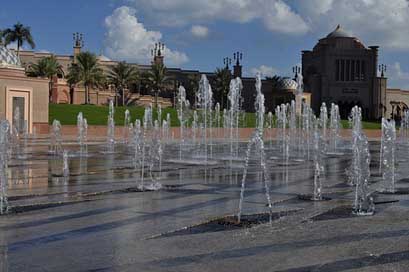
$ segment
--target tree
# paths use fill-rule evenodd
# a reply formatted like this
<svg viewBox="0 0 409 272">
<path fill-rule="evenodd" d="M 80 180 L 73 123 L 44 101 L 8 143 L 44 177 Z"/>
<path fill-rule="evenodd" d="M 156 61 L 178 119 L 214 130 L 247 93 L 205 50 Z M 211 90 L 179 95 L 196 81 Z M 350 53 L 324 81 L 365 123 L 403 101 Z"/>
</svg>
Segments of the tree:
<svg viewBox="0 0 409 272">
<path fill-rule="evenodd" d="M 4 30 L 0 29 L 0 45 L 1 47 L 4 43 L 3 38 L 4 34 Z"/>
<path fill-rule="evenodd" d="M 149 86 L 154 93 L 155 97 L 155 108 L 156 106 L 157 108 L 158 104 L 157 102 L 159 93 L 165 89 L 166 85 L 165 84 L 169 81 L 169 77 L 165 74 L 167 74 L 167 68 L 161 63 L 157 63 L 153 64 L 150 71 L 146 74 L 148 83 Z"/>
<path fill-rule="evenodd" d="M 139 78 L 139 73 L 136 67 L 129 65 L 124 62 L 120 62 L 115 66 L 111 67 L 111 69 L 107 75 L 108 83 L 114 85 L 118 95 L 121 95 L 122 105 L 125 105 L 125 90 L 130 88 L 132 84 L 137 82 Z"/>
<path fill-rule="evenodd" d="M 196 99 L 196 94 L 199 88 L 200 75 L 198 74 L 191 74 L 186 78 L 188 79 L 186 89 L 186 96 L 189 101 L 191 105 L 195 105 Z"/>
<path fill-rule="evenodd" d="M 219 103 L 221 108 L 222 109 L 226 108 L 227 102 L 227 96 L 229 91 L 231 76 L 230 70 L 225 68 L 217 68 L 215 72 L 214 85 L 215 93 L 214 91 L 215 97 L 215 101 Z"/>
<path fill-rule="evenodd" d="M 48 78 L 49 80 L 49 97 L 51 101 L 53 82 L 53 78 L 59 74 L 63 74 L 63 70 L 61 65 L 60 65 L 55 57 L 56 56 L 50 56 L 41 59 L 36 63 L 29 66 L 26 72 L 28 76 L 33 77 L 39 77 Z"/>
<path fill-rule="evenodd" d="M 272 81 L 272 85 L 273 89 L 277 89 L 280 84 L 281 80 L 283 80 L 283 78 L 279 76 L 275 75 L 272 77 L 266 77 L 266 80 L 271 81 Z"/>
<path fill-rule="evenodd" d="M 19 22 L 15 24 L 13 28 L 8 28 L 3 31 L 4 42 L 6 46 L 13 42 L 17 42 L 17 55 L 19 55 L 20 48 L 22 47 L 25 42 L 27 42 L 33 50 L 35 48 L 35 44 L 32 36 L 30 27 L 25 26 Z"/>
<path fill-rule="evenodd" d="M 80 52 L 76 58 L 76 62 L 69 67 L 69 71 L 67 76 L 67 80 L 69 84 L 83 84 L 85 91 L 85 99 L 84 103 L 88 105 L 90 101 L 89 92 L 89 88 L 97 88 L 103 86 L 105 82 L 105 79 L 103 71 L 98 64 L 96 55 L 90 52 Z"/>
</svg>

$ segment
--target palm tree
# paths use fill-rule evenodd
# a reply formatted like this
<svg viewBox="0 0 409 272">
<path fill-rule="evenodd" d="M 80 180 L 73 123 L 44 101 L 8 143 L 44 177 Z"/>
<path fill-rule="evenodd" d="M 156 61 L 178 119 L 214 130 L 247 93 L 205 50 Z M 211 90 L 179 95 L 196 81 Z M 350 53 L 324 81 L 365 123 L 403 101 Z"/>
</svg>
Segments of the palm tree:
<svg viewBox="0 0 409 272">
<path fill-rule="evenodd" d="M 163 63 L 156 63 L 152 65 L 151 69 L 146 75 L 148 82 L 148 84 L 151 89 L 154 93 L 155 97 L 155 107 L 157 107 L 157 104 L 158 96 L 161 90 L 162 90 L 166 87 L 165 84 L 169 81 L 169 77 L 165 74 L 167 74 L 167 70 Z"/>
<path fill-rule="evenodd" d="M 217 68 L 215 72 L 214 84 L 215 92 L 215 98 L 216 102 L 219 102 L 222 109 L 226 108 L 227 101 L 227 97 L 229 90 L 230 83 L 231 77 L 231 73 L 229 69 L 223 68 Z"/>
<path fill-rule="evenodd" d="M 4 43 L 3 42 L 4 30 L 0 29 L 0 45 L 1 47 Z"/>
<path fill-rule="evenodd" d="M 186 78 L 188 79 L 186 89 L 186 96 L 189 101 L 191 105 L 196 105 L 196 94 L 199 88 L 200 74 L 191 74 Z"/>
<path fill-rule="evenodd" d="M 101 86 L 105 83 L 105 79 L 104 75 L 103 70 L 99 67 L 96 55 L 90 52 L 80 52 L 76 57 L 77 62 L 72 64 L 69 68 L 69 71 L 67 76 L 67 80 L 69 84 L 77 84 L 79 83 L 83 85 L 85 90 L 85 99 L 84 103 L 88 105 L 90 101 L 89 92 L 89 88 L 97 88 Z"/>
<path fill-rule="evenodd" d="M 33 77 L 39 77 L 48 78 L 49 80 L 49 97 L 51 101 L 51 95 L 53 84 L 53 79 L 55 76 L 63 74 L 63 70 L 61 65 L 60 65 L 55 57 L 56 56 L 49 56 L 39 60 L 37 63 L 33 64 L 30 65 L 26 72 L 28 76 Z"/>
<path fill-rule="evenodd" d="M 279 76 L 275 75 L 272 77 L 266 77 L 266 80 L 272 81 L 272 85 L 273 89 L 275 89 L 279 86 L 281 81 L 282 81 L 283 78 Z"/>
<path fill-rule="evenodd" d="M 124 62 L 120 62 L 115 66 L 111 67 L 111 69 L 107 75 L 108 83 L 114 85 L 116 89 L 116 94 L 121 95 L 122 101 L 122 105 L 125 105 L 125 89 L 129 89 L 132 84 L 137 82 L 139 78 L 139 73 L 136 67 L 129 65 Z"/>
<path fill-rule="evenodd" d="M 13 42 L 17 42 L 17 55 L 19 55 L 19 52 L 22 45 L 26 42 L 27 42 L 33 50 L 35 48 L 35 44 L 32 36 L 31 33 L 30 27 L 25 26 L 19 22 L 12 28 L 13 29 L 9 28 L 5 29 L 3 32 L 4 41 L 6 46 Z"/>
</svg>

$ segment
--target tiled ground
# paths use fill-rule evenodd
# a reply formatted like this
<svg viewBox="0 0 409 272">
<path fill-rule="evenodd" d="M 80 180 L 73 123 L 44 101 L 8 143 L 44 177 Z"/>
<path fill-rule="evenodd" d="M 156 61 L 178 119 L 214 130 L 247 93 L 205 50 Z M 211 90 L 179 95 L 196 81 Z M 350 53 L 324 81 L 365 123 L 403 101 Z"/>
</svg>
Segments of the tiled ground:
<svg viewBox="0 0 409 272">
<path fill-rule="evenodd" d="M 214 146 L 214 154 L 208 166 L 198 163 L 193 150 L 184 150 L 184 161 L 190 160 L 192 164 L 178 163 L 178 145 L 166 146 L 161 174 L 154 172 L 164 186 L 160 191 L 132 192 L 126 190 L 140 184 L 140 172 L 133 169 L 129 148 L 119 146 L 115 155 L 101 154 L 105 144 L 89 145 L 89 158 L 70 157 L 70 177 L 65 181 L 61 176 L 61 158 L 47 154 L 46 141 L 38 140 L 29 144 L 27 160 L 11 160 L 9 194 L 12 207 L 21 212 L 0 217 L 0 271 L 287 271 L 409 271 L 409 195 L 375 195 L 375 200 L 380 203 L 373 217 L 355 217 L 349 212 L 353 197 L 353 189 L 346 184 L 345 170 L 350 161 L 349 152 L 342 156 L 325 158 L 324 193 L 331 201 L 315 202 L 300 200 L 297 195 L 311 193 L 313 177 L 311 162 L 305 161 L 292 161 L 283 167 L 281 160 L 268 159 L 268 168 L 271 174 L 270 187 L 274 212 L 292 211 L 269 224 L 256 225 L 250 228 L 220 228 L 197 226 L 213 219 L 237 213 L 243 167 L 243 160 L 230 162 L 219 146 Z M 254 155 L 250 165 L 243 214 L 268 213 L 261 173 L 256 165 L 258 156 Z M 407 178 L 409 162 L 407 152 L 402 149 L 398 154 L 398 187 L 409 187 Z M 372 172 L 377 174 L 378 143 L 371 143 L 373 154 Z M 371 189 L 376 190 L 379 186 L 380 177 L 373 174 Z M 276 149 L 267 150 L 267 158 L 281 157 Z M 65 145 L 74 155 L 77 145 Z"/>
</svg>

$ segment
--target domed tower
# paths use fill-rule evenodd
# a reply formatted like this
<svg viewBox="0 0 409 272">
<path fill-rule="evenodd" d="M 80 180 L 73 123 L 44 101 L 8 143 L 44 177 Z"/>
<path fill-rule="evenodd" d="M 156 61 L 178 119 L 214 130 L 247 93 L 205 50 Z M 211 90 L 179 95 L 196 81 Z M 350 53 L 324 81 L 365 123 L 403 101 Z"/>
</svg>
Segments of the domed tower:
<svg viewBox="0 0 409 272">
<path fill-rule="evenodd" d="M 378 46 L 374 46 L 366 47 L 360 40 L 338 25 L 335 29 L 325 37 L 319 40 L 311 51 L 302 51 L 302 72 L 304 79 L 305 92 L 311 92 L 312 99 L 311 104 L 315 112 L 319 112 L 319 109 L 322 102 L 338 104 L 343 118 L 347 117 L 353 105 L 358 105 L 362 107 L 365 119 L 374 119 L 379 117 L 379 104 L 381 104 L 382 91 L 378 86 L 377 70 L 378 54 Z"/>
<path fill-rule="evenodd" d="M 21 65 L 21 62 L 19 57 L 12 51 L 8 49 L 4 46 L 0 45 L 0 68 L 8 68 L 15 69 L 24 70 Z"/>
</svg>

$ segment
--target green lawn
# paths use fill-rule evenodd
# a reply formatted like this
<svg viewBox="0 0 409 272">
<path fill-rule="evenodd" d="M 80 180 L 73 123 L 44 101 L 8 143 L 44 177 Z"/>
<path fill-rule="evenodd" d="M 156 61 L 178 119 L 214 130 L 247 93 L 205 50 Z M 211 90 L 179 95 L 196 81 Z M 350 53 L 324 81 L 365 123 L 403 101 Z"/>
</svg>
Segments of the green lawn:
<svg viewBox="0 0 409 272">
<path fill-rule="evenodd" d="M 371 122 L 363 121 L 362 124 L 363 129 L 381 129 L 381 123 L 379 122 Z M 345 128 L 349 128 L 349 125 L 348 120 L 342 120 L 341 123 L 344 129 Z"/>
<path fill-rule="evenodd" d="M 52 124 L 53 120 L 56 119 L 60 121 L 62 125 L 76 125 L 78 112 L 82 112 L 84 116 L 87 120 L 89 125 L 107 125 L 108 107 L 106 106 L 84 105 L 54 104 L 49 104 L 49 123 Z M 133 121 L 136 119 L 143 119 L 144 109 L 145 108 L 132 106 L 130 107 L 115 107 L 115 123 L 118 125 L 123 125 L 124 121 L 124 114 L 126 109 L 129 109 Z M 177 111 L 173 108 L 162 109 L 162 119 L 166 118 L 167 113 L 170 113 L 171 117 L 171 126 L 179 126 L 179 122 L 177 118 Z M 241 122 L 240 127 L 255 127 L 255 113 L 246 113 L 244 122 Z M 380 123 L 374 122 L 363 122 L 363 129 L 380 129 Z M 344 128 L 348 128 L 348 120 L 342 120 L 342 125 Z M 153 114 L 154 119 L 158 118 L 155 110 Z"/>
<path fill-rule="evenodd" d="M 78 112 L 82 112 L 85 119 L 87 119 L 89 125 L 107 125 L 107 118 L 109 110 L 107 106 L 83 105 L 55 104 L 49 104 L 49 123 L 52 124 L 53 120 L 56 119 L 60 121 L 62 125 L 76 125 Z M 115 107 L 115 124 L 119 125 L 123 125 L 124 119 L 125 110 L 128 109 L 131 115 L 131 120 L 142 119 L 144 114 L 144 108 L 140 107 Z M 176 110 L 172 108 L 162 109 L 162 119 L 166 118 L 167 113 L 170 113 L 172 126 L 179 126 Z M 157 113 L 156 111 L 152 114 L 155 119 L 157 118 Z"/>
</svg>

